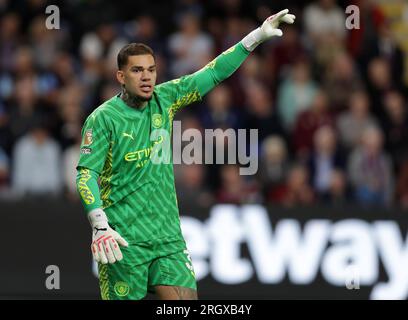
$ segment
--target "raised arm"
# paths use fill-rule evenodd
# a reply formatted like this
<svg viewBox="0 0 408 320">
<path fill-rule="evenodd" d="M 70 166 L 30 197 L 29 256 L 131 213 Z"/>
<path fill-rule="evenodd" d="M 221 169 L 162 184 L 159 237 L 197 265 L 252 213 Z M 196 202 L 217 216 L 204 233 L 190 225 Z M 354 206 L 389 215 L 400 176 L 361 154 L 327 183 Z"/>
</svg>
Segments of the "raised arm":
<svg viewBox="0 0 408 320">
<path fill-rule="evenodd" d="M 295 19 L 294 15 L 288 13 L 288 8 L 267 18 L 260 27 L 251 32 L 238 43 L 218 56 L 204 67 L 195 73 L 158 85 L 159 90 L 164 97 L 173 103 L 169 105 L 169 110 L 170 118 L 173 119 L 174 114 L 183 107 L 199 100 L 212 89 L 221 82 L 229 77 L 236 71 L 249 55 L 258 45 L 274 36 L 283 36 L 283 31 L 278 29 L 280 22 L 293 23 Z"/>
<path fill-rule="evenodd" d="M 205 95 L 221 82 L 231 76 L 239 67 L 243 63 L 250 53 L 243 45 L 240 41 L 239 43 L 235 45 L 221 54 L 203 68 L 191 75 L 193 81 L 196 83 L 198 91 L 202 97 Z"/>
</svg>

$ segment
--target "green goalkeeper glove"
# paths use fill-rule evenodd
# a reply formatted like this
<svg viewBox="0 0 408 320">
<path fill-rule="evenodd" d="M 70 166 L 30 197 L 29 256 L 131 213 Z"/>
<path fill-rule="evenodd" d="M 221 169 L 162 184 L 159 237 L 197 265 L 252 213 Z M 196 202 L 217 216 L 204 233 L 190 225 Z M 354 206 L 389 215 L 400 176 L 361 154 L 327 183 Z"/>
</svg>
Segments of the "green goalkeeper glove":
<svg viewBox="0 0 408 320">
<path fill-rule="evenodd" d="M 108 224 L 108 220 L 105 213 L 102 209 L 98 208 L 93 210 L 88 214 L 88 218 L 91 224 L 93 230 L 93 234 L 91 248 L 94 260 L 103 264 L 112 263 L 122 260 L 123 256 L 121 251 L 119 245 L 126 247 L 128 246 L 128 243 L 120 236 L 118 232 L 114 231 Z"/>
<path fill-rule="evenodd" d="M 282 30 L 278 28 L 280 23 L 283 22 L 290 24 L 294 23 L 296 17 L 292 14 L 288 14 L 289 10 L 285 9 L 269 17 L 263 22 L 262 26 L 254 30 L 245 37 L 243 38 L 241 42 L 245 48 L 249 51 L 253 51 L 258 45 L 274 36 L 282 36 L 283 34 Z"/>
</svg>

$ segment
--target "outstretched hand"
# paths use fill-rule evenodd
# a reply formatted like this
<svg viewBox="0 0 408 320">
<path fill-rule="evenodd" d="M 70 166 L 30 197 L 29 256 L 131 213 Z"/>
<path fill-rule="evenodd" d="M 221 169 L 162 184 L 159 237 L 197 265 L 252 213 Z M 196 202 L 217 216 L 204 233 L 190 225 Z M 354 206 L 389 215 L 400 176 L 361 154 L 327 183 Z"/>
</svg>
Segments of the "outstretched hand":
<svg viewBox="0 0 408 320">
<path fill-rule="evenodd" d="M 288 8 L 283 10 L 267 18 L 263 23 L 261 27 L 262 32 L 264 33 L 265 39 L 269 38 L 273 36 L 282 36 L 283 34 L 282 30 L 280 29 L 279 28 L 280 23 L 284 22 L 289 24 L 293 24 L 295 20 L 295 15 L 287 13 L 289 12 Z"/>
<path fill-rule="evenodd" d="M 282 22 L 290 24 L 293 24 L 295 20 L 295 15 L 287 13 L 290 11 L 287 9 L 285 9 L 267 18 L 260 27 L 254 30 L 245 37 L 243 38 L 242 43 L 245 48 L 249 51 L 253 51 L 259 44 L 275 36 L 283 36 L 283 31 L 279 27 Z"/>
</svg>

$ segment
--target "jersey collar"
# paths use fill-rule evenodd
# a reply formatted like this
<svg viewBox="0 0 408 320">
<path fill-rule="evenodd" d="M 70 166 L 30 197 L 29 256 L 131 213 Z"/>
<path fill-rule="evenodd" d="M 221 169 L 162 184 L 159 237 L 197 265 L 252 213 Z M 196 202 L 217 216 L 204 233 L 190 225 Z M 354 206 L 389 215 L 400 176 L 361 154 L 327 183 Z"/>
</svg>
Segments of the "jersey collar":
<svg viewBox="0 0 408 320">
<path fill-rule="evenodd" d="M 120 98 L 120 93 L 113 97 L 113 101 L 116 106 L 125 114 L 132 117 L 138 118 L 148 109 L 149 105 L 149 103 L 147 103 L 145 107 L 142 109 L 136 109 L 129 106 Z"/>
</svg>

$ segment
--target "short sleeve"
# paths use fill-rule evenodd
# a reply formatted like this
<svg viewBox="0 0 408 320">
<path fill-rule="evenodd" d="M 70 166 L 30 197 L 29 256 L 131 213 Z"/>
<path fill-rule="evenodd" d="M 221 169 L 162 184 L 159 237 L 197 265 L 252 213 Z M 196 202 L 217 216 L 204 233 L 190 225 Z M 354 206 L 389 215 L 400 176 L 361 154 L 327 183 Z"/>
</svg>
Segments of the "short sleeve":
<svg viewBox="0 0 408 320">
<path fill-rule="evenodd" d="M 104 118 L 103 113 L 99 112 L 93 112 L 87 119 L 82 129 L 82 140 L 80 150 L 80 156 L 77 168 L 80 167 L 85 167 L 93 170 L 100 174 L 102 171 L 109 151 L 111 138 L 111 131 Z"/>
</svg>

